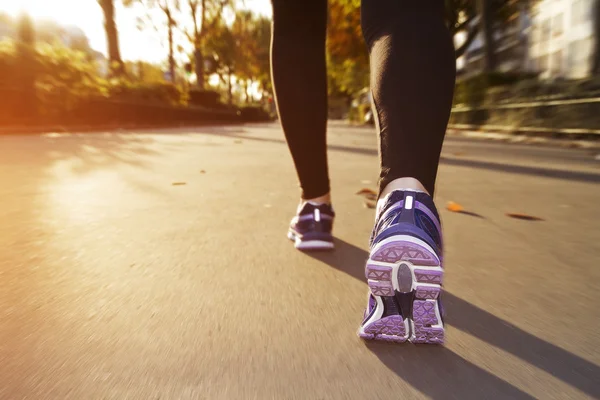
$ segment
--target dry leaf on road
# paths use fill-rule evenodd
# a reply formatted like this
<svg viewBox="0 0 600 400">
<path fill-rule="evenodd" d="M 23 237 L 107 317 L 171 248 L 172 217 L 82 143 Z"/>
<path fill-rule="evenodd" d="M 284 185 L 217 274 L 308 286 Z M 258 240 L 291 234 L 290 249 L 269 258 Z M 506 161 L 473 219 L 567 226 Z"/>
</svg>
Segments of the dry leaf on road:
<svg viewBox="0 0 600 400">
<path fill-rule="evenodd" d="M 446 206 L 447 210 L 451 211 L 452 212 L 459 212 L 464 211 L 464 207 L 459 204 L 452 201 L 449 201 Z"/>
<path fill-rule="evenodd" d="M 373 190 L 368 188 L 364 188 L 362 189 L 355 194 L 358 195 L 362 195 L 368 200 L 376 200 L 377 198 L 377 193 Z"/>
</svg>

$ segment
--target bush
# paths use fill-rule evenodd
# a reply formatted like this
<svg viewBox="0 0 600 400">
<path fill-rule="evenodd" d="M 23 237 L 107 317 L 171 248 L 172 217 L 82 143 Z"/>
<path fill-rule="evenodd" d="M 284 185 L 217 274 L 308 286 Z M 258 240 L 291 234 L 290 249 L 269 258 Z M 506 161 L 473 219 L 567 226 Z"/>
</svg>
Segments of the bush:
<svg viewBox="0 0 600 400">
<path fill-rule="evenodd" d="M 125 80 L 121 80 L 113 83 L 109 89 L 109 97 L 114 100 L 136 103 L 162 104 L 171 105 L 178 105 L 182 104 L 184 99 L 182 91 L 172 83 L 166 82 L 145 83 L 133 82 Z"/>
<path fill-rule="evenodd" d="M 38 116 L 43 120 L 58 118 L 73 109 L 75 105 L 83 99 L 98 96 L 106 95 L 107 82 L 99 76 L 97 65 L 85 53 L 67 48 L 61 45 L 40 44 L 35 48 L 27 46 L 18 46 L 11 40 L 0 43 L 0 77 L 2 75 L 0 107 L 8 115 L 0 115 L 6 124 L 17 122 L 24 117 L 28 123 L 36 122 L 33 117 Z"/>
<path fill-rule="evenodd" d="M 43 44 L 38 47 L 37 58 L 36 88 L 41 114 L 47 116 L 59 116 L 70 111 L 82 100 L 96 97 L 107 96 L 108 82 L 100 76 L 98 66 L 94 61 L 90 60 L 86 54 L 80 51 L 73 50 L 63 46 Z"/>
<path fill-rule="evenodd" d="M 271 115 L 263 108 L 259 106 L 248 106 L 240 108 L 240 116 L 244 122 L 262 122 L 271 121 L 272 119 Z"/>
<path fill-rule="evenodd" d="M 192 89 L 189 93 L 189 104 L 195 106 L 199 106 L 209 108 L 222 108 L 222 104 L 220 102 L 220 94 L 215 91 L 204 90 Z"/>
<path fill-rule="evenodd" d="M 455 96 L 454 100 L 455 104 L 463 104 L 473 107 L 481 106 L 487 100 L 491 90 L 492 101 L 510 98 L 508 88 L 525 80 L 532 80 L 538 74 L 528 73 L 507 73 L 493 72 L 491 73 L 480 74 L 463 79 L 457 82 L 455 90 Z"/>
</svg>

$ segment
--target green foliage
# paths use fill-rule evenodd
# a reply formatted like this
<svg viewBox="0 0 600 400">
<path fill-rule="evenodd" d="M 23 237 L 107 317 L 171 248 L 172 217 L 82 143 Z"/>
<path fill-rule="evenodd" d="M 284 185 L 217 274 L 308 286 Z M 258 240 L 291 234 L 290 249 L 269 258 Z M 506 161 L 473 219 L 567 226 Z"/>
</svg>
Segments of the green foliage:
<svg viewBox="0 0 600 400">
<path fill-rule="evenodd" d="M 153 83 L 139 82 L 133 82 L 126 80 L 121 80 L 109 86 L 109 97 L 114 100 L 136 103 L 158 104 L 181 105 L 184 101 L 183 92 L 175 85 L 169 82 L 157 82 Z"/>
<path fill-rule="evenodd" d="M 38 105 L 39 117 L 48 121 L 61 120 L 69 116 L 70 112 L 90 100 L 100 98 L 142 104 L 160 104 L 179 105 L 186 102 L 185 92 L 172 84 L 165 82 L 162 78 L 162 72 L 158 67 L 143 63 L 143 76 L 132 74 L 127 78 L 106 80 L 100 74 L 99 66 L 82 51 L 74 50 L 58 44 L 53 45 L 42 43 L 37 46 L 33 53 L 31 68 L 35 85 L 33 94 Z M 22 57 L 20 47 L 13 41 L 2 41 L 0 45 L 0 76 L 4 78 L 0 82 L 0 91 L 19 95 L 28 89 L 22 80 L 17 79 L 25 67 L 23 63 L 28 61 Z M 13 100 L 6 94 L 0 98 L 0 108 L 8 104 Z"/>
<path fill-rule="evenodd" d="M 231 33 L 236 45 L 234 58 L 236 75 L 239 78 L 246 81 L 257 81 L 261 83 L 262 89 L 266 91 L 270 90 L 270 57 L 269 59 L 270 45 L 271 25 L 269 20 L 264 17 L 258 17 L 254 14 L 246 11 L 236 13 L 236 18 L 231 27 Z"/>
<path fill-rule="evenodd" d="M 147 62 L 139 61 L 134 62 L 126 62 L 125 65 L 126 74 L 129 80 L 140 83 L 151 83 L 164 82 L 164 73 L 163 69 L 160 65 L 152 64 Z"/>
<path fill-rule="evenodd" d="M 89 59 L 85 53 L 58 45 L 40 44 L 38 48 L 36 60 L 37 65 L 36 78 L 37 94 L 42 113 L 50 115 L 55 115 L 72 109 L 83 99 L 98 96 L 103 96 L 107 94 L 107 82 L 99 76 L 97 64 Z"/>
<path fill-rule="evenodd" d="M 255 106 L 247 106 L 240 108 L 240 116 L 243 121 L 248 122 L 263 122 L 270 121 L 273 119 L 270 113 L 267 112 L 263 107 Z"/>
<path fill-rule="evenodd" d="M 344 60 L 337 60 L 328 55 L 328 88 L 330 96 L 353 96 L 369 85 L 369 73 L 368 66 L 364 65 L 362 60 L 349 58 Z"/>
<path fill-rule="evenodd" d="M 360 25 L 360 0 L 333 0 L 330 2 L 329 23 L 327 42 L 328 84 L 330 95 L 353 96 L 368 85 L 369 79 L 369 62 L 367 50 L 363 40 Z"/>
<path fill-rule="evenodd" d="M 14 41 L 10 40 L 4 40 L 0 42 L 0 85 L 5 86 L 14 84 L 13 80 L 17 70 L 17 66 L 16 47 Z"/>
<path fill-rule="evenodd" d="M 189 93 L 189 104 L 191 105 L 204 107 L 209 108 L 218 108 L 221 106 L 220 99 L 220 94 L 215 91 L 204 90 L 192 89 Z"/>
<path fill-rule="evenodd" d="M 496 105 L 500 103 L 513 103 L 553 99 L 558 100 L 587 98 L 600 96 L 600 78 L 591 78 L 579 80 L 559 80 L 553 81 L 539 80 L 535 74 L 527 73 L 520 74 L 512 73 L 500 73 L 496 72 L 474 76 L 457 82 L 454 103 L 471 107 L 484 107 Z"/>
</svg>

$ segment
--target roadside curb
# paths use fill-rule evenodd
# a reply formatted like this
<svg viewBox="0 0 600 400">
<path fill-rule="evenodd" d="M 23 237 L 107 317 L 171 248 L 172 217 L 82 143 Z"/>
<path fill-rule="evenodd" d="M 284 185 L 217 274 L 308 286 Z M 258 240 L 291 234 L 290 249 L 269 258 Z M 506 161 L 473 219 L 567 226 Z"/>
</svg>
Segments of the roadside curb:
<svg viewBox="0 0 600 400">
<path fill-rule="evenodd" d="M 245 123 L 244 121 L 231 121 L 226 123 L 212 122 L 208 121 L 205 123 L 181 124 L 166 124 L 162 125 L 150 124 L 127 125 L 119 124 L 100 125 L 64 126 L 18 126 L 0 127 L 0 135 L 38 134 L 63 133 L 88 133 L 108 131 L 124 131 L 154 129 L 175 129 L 189 127 L 196 127 L 222 125 L 237 125 Z"/>
<path fill-rule="evenodd" d="M 520 132 L 516 130 L 511 133 L 476 129 L 470 129 L 453 125 L 449 125 L 447 131 L 448 136 L 491 141 L 519 144 L 540 145 L 556 147 L 585 149 L 592 150 L 600 150 L 600 142 L 599 138 L 595 137 L 588 139 L 577 138 L 572 135 L 550 135 L 548 134 L 534 135 L 529 132 Z"/>
</svg>

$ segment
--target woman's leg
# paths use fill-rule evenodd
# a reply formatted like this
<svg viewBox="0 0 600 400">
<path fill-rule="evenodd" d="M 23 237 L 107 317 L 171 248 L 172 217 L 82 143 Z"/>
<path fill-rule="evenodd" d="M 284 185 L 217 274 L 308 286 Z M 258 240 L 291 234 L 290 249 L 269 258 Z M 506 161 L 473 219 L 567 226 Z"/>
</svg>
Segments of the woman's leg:
<svg viewBox="0 0 600 400">
<path fill-rule="evenodd" d="M 332 249 L 334 245 L 332 233 L 333 221 L 335 214 L 330 203 L 330 192 L 326 148 L 327 99 L 327 85 L 325 47 L 327 16 L 327 0 L 272 0 L 273 8 L 273 24 L 271 58 L 272 62 L 272 74 L 279 116 L 296 169 L 302 190 L 302 200 L 289 228 L 288 237 L 295 242 L 295 247 L 303 250 Z"/>
<path fill-rule="evenodd" d="M 454 49 L 451 35 L 444 22 L 444 2 L 440 0 L 401 1 L 396 0 L 362 0 L 362 23 L 363 33 L 370 53 L 371 75 L 371 87 L 379 131 L 381 158 L 380 190 L 383 197 L 389 184 L 400 178 L 412 178 L 400 182 L 400 187 L 420 189 L 418 182 L 433 196 L 440 154 L 452 103 L 456 71 Z"/>
<path fill-rule="evenodd" d="M 370 53 L 372 95 L 379 134 L 381 159 L 380 192 L 376 223 L 372 233 L 370 254 L 366 269 L 370 295 L 366 315 L 358 333 L 362 338 L 402 342 L 409 340 L 416 343 L 442 343 L 444 339 L 443 313 L 440 301 L 443 270 L 443 255 L 440 218 L 432 199 L 441 149 L 451 108 L 455 76 L 455 60 L 452 38 L 444 22 L 444 2 L 440 0 L 403 1 L 399 0 L 362 0 L 362 28 Z"/>
<path fill-rule="evenodd" d="M 272 75 L 279 116 L 296 169 L 302 191 L 302 199 L 308 200 L 328 197 L 330 192 L 326 148 L 327 90 L 325 46 L 327 17 L 327 0 L 272 0 L 273 10 L 273 22 L 271 55 Z"/>
</svg>

